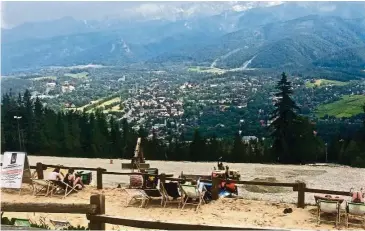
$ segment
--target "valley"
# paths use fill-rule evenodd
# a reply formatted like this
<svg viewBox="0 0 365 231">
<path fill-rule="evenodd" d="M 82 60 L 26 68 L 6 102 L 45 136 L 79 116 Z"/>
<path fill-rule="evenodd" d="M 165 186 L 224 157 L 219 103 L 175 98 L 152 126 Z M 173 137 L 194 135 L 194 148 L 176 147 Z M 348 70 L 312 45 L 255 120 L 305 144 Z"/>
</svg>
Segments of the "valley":
<svg viewBox="0 0 365 231">
<path fill-rule="evenodd" d="M 118 18 L 87 21 L 70 18 L 62 18 L 47 22 L 36 22 L 2 30 L 3 34 L 2 53 L 2 92 L 11 92 L 16 95 L 28 89 L 33 100 L 39 98 L 43 105 L 58 112 L 73 111 L 91 113 L 104 112 L 108 120 L 112 118 L 121 123 L 126 120 L 136 132 L 144 128 L 150 137 L 154 135 L 164 142 L 175 137 L 191 140 L 195 129 L 199 128 L 204 137 L 232 138 L 237 132 L 242 136 L 267 137 L 272 119 L 272 113 L 278 100 L 276 85 L 282 72 L 287 74 L 292 85 L 293 99 L 300 109 L 300 115 L 307 117 L 317 125 L 320 136 L 327 142 L 344 127 L 353 133 L 362 122 L 365 87 L 365 14 L 365 3 L 350 4 L 325 2 L 307 4 L 288 2 L 276 5 L 239 3 L 241 7 L 225 6 L 223 11 L 213 13 L 184 15 L 186 12 L 173 19 L 156 18 L 126 22 Z M 196 6 L 192 3 L 196 10 L 206 4 Z M 333 10 L 325 11 L 326 7 Z"/>
</svg>

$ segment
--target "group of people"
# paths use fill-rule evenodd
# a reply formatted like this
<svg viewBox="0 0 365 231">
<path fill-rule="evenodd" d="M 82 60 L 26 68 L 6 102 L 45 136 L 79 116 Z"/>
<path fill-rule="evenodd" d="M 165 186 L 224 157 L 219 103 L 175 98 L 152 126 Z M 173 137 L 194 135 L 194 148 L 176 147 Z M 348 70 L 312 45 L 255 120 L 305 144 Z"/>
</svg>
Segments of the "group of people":
<svg viewBox="0 0 365 231">
<path fill-rule="evenodd" d="M 82 190 L 80 189 L 84 188 L 84 185 L 81 178 L 76 176 L 74 172 L 74 169 L 70 168 L 65 176 L 64 175 L 60 170 L 60 167 L 56 167 L 49 175 L 49 180 L 52 180 L 58 182 L 62 181 L 63 182 L 73 187 L 77 186 L 76 187 L 76 189 Z"/>
</svg>

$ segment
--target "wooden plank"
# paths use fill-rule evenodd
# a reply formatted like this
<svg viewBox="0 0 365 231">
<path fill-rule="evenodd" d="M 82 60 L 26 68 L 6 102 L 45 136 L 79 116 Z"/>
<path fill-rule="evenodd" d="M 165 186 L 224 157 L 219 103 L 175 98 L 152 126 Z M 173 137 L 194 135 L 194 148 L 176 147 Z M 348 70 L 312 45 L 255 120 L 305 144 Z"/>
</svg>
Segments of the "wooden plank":
<svg viewBox="0 0 365 231">
<path fill-rule="evenodd" d="M 19 203 L 1 202 L 1 211 L 4 212 L 28 212 L 51 213 L 62 213 L 85 214 L 93 214 L 97 211 L 97 207 L 96 205 L 84 204 L 69 204 L 47 203 Z"/>
<path fill-rule="evenodd" d="M 269 186 L 286 187 L 296 187 L 297 185 L 297 183 L 291 183 L 273 182 L 269 182 L 251 181 L 239 181 L 229 180 L 226 182 L 238 184 L 251 185 L 256 185 Z"/>
<path fill-rule="evenodd" d="M 307 188 L 306 187 L 305 192 L 312 193 L 328 194 L 333 195 L 352 196 L 351 195 L 349 191 L 341 191 L 331 190 L 317 189 Z M 298 191 L 298 189 L 296 188 L 294 188 L 294 191 Z"/>
<path fill-rule="evenodd" d="M 139 220 L 112 216 L 102 215 L 88 215 L 88 219 L 94 222 L 102 222 L 111 224 L 120 225 L 138 228 L 147 229 L 171 230 L 276 230 L 271 228 L 249 227 L 245 228 L 246 227 L 224 226 L 205 225 L 197 224 L 178 223 L 166 222 L 162 222 L 154 220 Z"/>
<path fill-rule="evenodd" d="M 94 168 L 82 167 L 69 167 L 61 165 L 55 165 L 43 164 L 43 165 L 48 167 L 49 168 L 53 168 L 60 167 L 62 169 L 69 169 L 71 168 L 75 170 L 84 170 L 93 171 L 97 171 L 98 168 Z M 105 169 L 104 169 L 105 171 L 107 170 Z"/>
<path fill-rule="evenodd" d="M 160 175 L 152 174 L 143 173 L 137 172 L 113 172 L 105 171 L 107 172 L 103 172 L 103 174 L 114 175 L 128 175 L 126 176 L 133 175 L 144 175 L 151 176 L 160 177 Z M 167 174 L 164 176 L 168 177 L 172 177 L 174 175 L 172 174 Z"/>
<path fill-rule="evenodd" d="M 133 168 L 133 165 L 130 163 L 122 163 L 121 165 L 122 169 L 136 169 L 138 168 Z M 140 169 L 145 169 L 150 168 L 150 164 L 146 163 L 140 163 L 139 166 Z"/>
</svg>

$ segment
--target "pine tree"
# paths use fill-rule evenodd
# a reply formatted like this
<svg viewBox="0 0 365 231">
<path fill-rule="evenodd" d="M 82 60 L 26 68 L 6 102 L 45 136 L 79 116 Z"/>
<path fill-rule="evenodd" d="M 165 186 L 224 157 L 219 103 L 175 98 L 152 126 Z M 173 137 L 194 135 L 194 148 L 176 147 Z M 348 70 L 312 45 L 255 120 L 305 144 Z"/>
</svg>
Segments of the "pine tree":
<svg viewBox="0 0 365 231">
<path fill-rule="evenodd" d="M 278 83 L 276 88 L 280 91 L 274 95 L 279 99 L 277 103 L 274 104 L 276 108 L 273 113 L 272 119 L 273 121 L 270 127 L 273 131 L 271 135 L 273 139 L 273 146 L 272 148 L 277 157 L 279 161 L 285 163 L 289 163 L 293 161 L 292 155 L 290 148 L 290 143 L 292 142 L 292 138 L 293 132 L 292 127 L 297 117 L 296 111 L 300 109 L 298 107 L 295 103 L 291 98 L 292 92 L 291 82 L 288 81 L 285 73 L 282 73 L 282 78 Z"/>
</svg>

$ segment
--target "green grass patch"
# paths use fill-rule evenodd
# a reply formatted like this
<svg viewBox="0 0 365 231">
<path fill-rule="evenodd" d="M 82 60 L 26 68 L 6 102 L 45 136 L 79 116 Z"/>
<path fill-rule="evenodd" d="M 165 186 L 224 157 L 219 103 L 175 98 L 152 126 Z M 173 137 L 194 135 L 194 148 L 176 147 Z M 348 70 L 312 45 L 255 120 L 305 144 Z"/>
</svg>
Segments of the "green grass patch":
<svg viewBox="0 0 365 231">
<path fill-rule="evenodd" d="M 102 98 L 94 101 L 91 101 L 91 103 L 83 106 L 76 109 L 77 110 L 83 111 L 86 108 L 87 111 L 85 112 L 90 113 L 94 112 L 99 108 L 104 107 L 104 108 L 110 105 L 110 107 L 102 112 L 106 113 L 110 111 L 114 111 L 116 112 L 121 111 L 119 108 L 119 103 L 121 102 L 120 97 L 116 97 L 101 103 L 99 102 L 103 100 L 106 98 Z M 89 107 L 89 109 L 87 108 L 85 107 Z M 112 105 L 113 104 L 115 105 Z"/>
<path fill-rule="evenodd" d="M 348 84 L 350 82 L 344 82 L 333 80 L 322 79 L 318 79 L 313 82 L 308 81 L 305 85 L 308 88 L 320 87 L 318 88 L 329 86 L 344 86 Z"/>
<path fill-rule="evenodd" d="M 334 103 L 324 104 L 319 106 L 316 111 L 316 115 L 321 118 L 322 117 L 326 115 L 333 116 L 337 117 L 338 118 L 354 116 L 364 112 L 363 111 L 362 107 L 365 103 L 365 95 L 346 95 L 340 100 L 333 102 Z"/>
<path fill-rule="evenodd" d="M 68 73 L 64 74 L 64 76 L 74 78 L 87 78 L 89 74 L 88 72 L 79 72 L 81 73 L 71 74 L 73 73 Z"/>
</svg>

